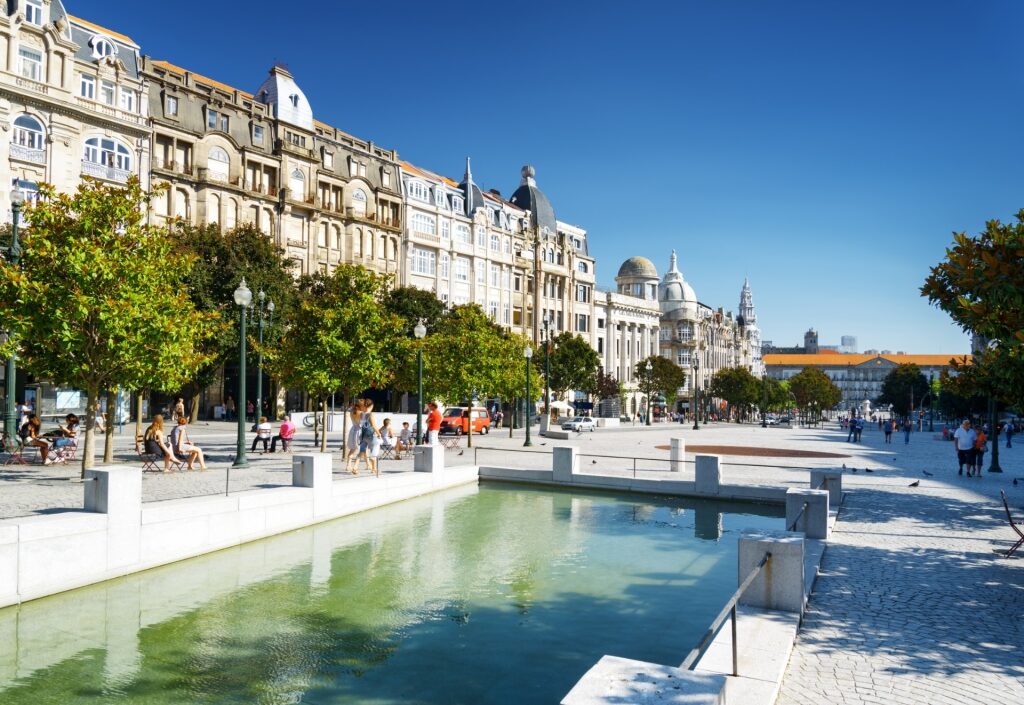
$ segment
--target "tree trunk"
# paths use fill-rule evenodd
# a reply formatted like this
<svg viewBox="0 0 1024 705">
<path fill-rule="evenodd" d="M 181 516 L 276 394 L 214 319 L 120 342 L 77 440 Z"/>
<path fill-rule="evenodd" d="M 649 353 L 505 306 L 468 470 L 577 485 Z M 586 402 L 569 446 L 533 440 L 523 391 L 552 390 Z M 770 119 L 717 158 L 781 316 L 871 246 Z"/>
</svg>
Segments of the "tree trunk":
<svg viewBox="0 0 1024 705">
<path fill-rule="evenodd" d="M 346 391 L 343 395 L 343 418 L 342 439 L 342 443 L 341 447 L 343 456 L 347 458 L 348 450 L 347 446 L 348 428 L 349 413 L 350 399 L 349 395 Z"/>
<path fill-rule="evenodd" d="M 116 392 L 108 390 L 106 394 L 107 417 L 105 425 L 105 444 L 103 460 L 104 464 L 113 464 L 113 446 L 114 444 L 113 433 L 115 421 L 118 420 L 117 397 Z"/>
<path fill-rule="evenodd" d="M 516 398 L 513 396 L 510 408 L 509 431 L 509 438 L 513 438 L 513 431 L 515 426 L 516 410 Z"/>
<path fill-rule="evenodd" d="M 320 404 L 323 422 L 320 448 L 320 452 L 326 453 L 327 449 L 327 438 L 326 415 L 326 406 L 327 404 L 326 397 L 321 397 Z"/>
<path fill-rule="evenodd" d="M 136 397 L 136 413 L 135 434 L 136 438 L 140 437 L 143 433 L 142 428 L 142 412 L 144 396 L 143 392 L 139 391 Z"/>
<path fill-rule="evenodd" d="M 86 469 L 91 469 L 94 465 L 95 427 L 95 420 L 98 409 L 98 389 L 91 387 L 86 390 L 87 396 L 85 427 L 85 436 L 82 448 L 82 456 L 81 473 L 80 477 L 84 479 L 84 473 Z"/>
<path fill-rule="evenodd" d="M 200 395 L 197 387 L 195 387 L 195 392 L 192 396 L 190 402 L 189 423 L 195 424 L 198 419 L 200 400 Z"/>
</svg>

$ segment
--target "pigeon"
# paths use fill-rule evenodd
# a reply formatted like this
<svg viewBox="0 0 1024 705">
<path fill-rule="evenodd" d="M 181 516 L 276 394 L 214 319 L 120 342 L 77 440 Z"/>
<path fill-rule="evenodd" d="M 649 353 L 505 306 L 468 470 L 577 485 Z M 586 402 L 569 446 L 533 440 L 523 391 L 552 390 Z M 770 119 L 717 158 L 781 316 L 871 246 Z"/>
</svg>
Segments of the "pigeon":
<svg viewBox="0 0 1024 705">
<path fill-rule="evenodd" d="M 847 468 L 845 464 L 846 463 L 843 463 L 842 468 L 842 469 L 844 472 Z"/>
<path fill-rule="evenodd" d="M 910 483 L 909 487 L 917 487 L 920 485 L 920 481 L 919 480 L 913 481 L 915 482 Z"/>
<path fill-rule="evenodd" d="M 857 472 L 857 468 L 853 467 L 855 468 L 852 468 L 853 472 L 855 473 Z"/>
<path fill-rule="evenodd" d="M 1018 481 L 1017 478 L 1014 478 L 1013 481 L 1013 485 L 1016 486 L 1018 485 Z"/>
<path fill-rule="evenodd" d="M 934 474 L 926 470 L 922 470 L 923 474 L 930 477 L 934 475 Z"/>
<path fill-rule="evenodd" d="M 546 446 L 546 443 L 542 443 L 539 445 L 543 446 Z"/>
<path fill-rule="evenodd" d="M 865 468 L 865 472 L 871 473 L 875 472 L 873 470 L 869 468 Z"/>
<path fill-rule="evenodd" d="M 592 460 L 592 464 L 597 464 L 596 458 L 595 460 Z M 1016 480 L 1014 480 L 1015 485 L 1016 484 Z"/>
<path fill-rule="evenodd" d="M 461 456 L 464 455 L 465 450 L 460 450 L 459 454 L 457 455 Z"/>
</svg>

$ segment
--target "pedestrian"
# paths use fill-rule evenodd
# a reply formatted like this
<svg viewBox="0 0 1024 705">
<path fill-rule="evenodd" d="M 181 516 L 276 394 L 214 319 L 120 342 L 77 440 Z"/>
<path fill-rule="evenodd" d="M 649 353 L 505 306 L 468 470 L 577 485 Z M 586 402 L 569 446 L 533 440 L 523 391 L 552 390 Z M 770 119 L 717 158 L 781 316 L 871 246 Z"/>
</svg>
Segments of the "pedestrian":
<svg viewBox="0 0 1024 705">
<path fill-rule="evenodd" d="M 848 428 L 848 433 L 847 442 L 852 442 L 854 438 L 855 434 L 856 426 L 855 419 L 851 416 L 847 424 Z"/>
<path fill-rule="evenodd" d="M 224 405 L 227 420 L 234 420 L 236 409 L 236 405 L 234 400 L 232 396 L 228 395 Z"/>
<path fill-rule="evenodd" d="M 1013 421 L 1008 421 L 1005 428 L 1006 440 L 1006 447 L 1011 449 L 1012 445 L 1012 438 L 1014 434 L 1015 430 L 1015 425 Z"/>
<path fill-rule="evenodd" d="M 357 474 L 357 470 L 359 437 L 359 426 L 361 421 L 363 409 L 363 400 L 357 399 L 352 404 L 349 410 L 349 427 L 347 435 L 345 447 L 346 459 L 346 468 L 350 473 Z"/>
<path fill-rule="evenodd" d="M 296 426 L 292 422 L 289 415 L 285 415 L 280 425 L 279 434 L 275 436 L 271 439 L 270 453 L 275 453 L 278 440 L 282 445 L 282 451 L 287 452 L 292 439 L 296 430 Z"/>
<path fill-rule="evenodd" d="M 427 437 L 427 445 L 436 446 L 439 442 L 438 438 L 439 434 L 442 417 L 436 402 L 430 402 L 428 405 L 428 414 L 426 423 Z"/>
<path fill-rule="evenodd" d="M 959 467 L 958 474 L 963 476 L 963 469 L 964 465 L 968 465 L 968 477 L 971 474 L 974 463 L 975 445 L 977 438 L 977 433 L 971 426 L 971 422 L 965 419 L 954 434 L 954 445 L 957 455 L 958 463 Z"/>
<path fill-rule="evenodd" d="M 903 430 L 905 438 L 905 444 L 909 444 L 910 436 L 913 429 L 913 422 L 909 416 L 905 418 L 903 425 Z"/>
<path fill-rule="evenodd" d="M 368 470 L 378 476 L 377 459 L 380 450 L 379 431 L 372 413 L 374 405 L 372 399 L 362 399 L 362 410 L 359 421 L 358 432 L 358 454 L 353 465 L 352 474 L 358 474 L 358 458 L 362 457 Z"/>
<path fill-rule="evenodd" d="M 253 441 L 250 452 L 255 452 L 257 444 L 261 442 L 263 446 L 263 453 L 268 452 L 268 444 L 271 438 L 272 432 L 272 427 L 266 416 L 260 416 L 256 429 L 256 434 Z"/>
<path fill-rule="evenodd" d="M 255 419 L 255 405 L 252 400 L 248 400 L 246 404 L 246 421 L 253 420 Z"/>
<path fill-rule="evenodd" d="M 984 456 L 988 449 L 987 445 L 988 439 L 986 431 L 983 427 L 977 434 L 975 442 L 974 476 L 980 477 L 983 469 Z"/>
<path fill-rule="evenodd" d="M 185 409 L 184 405 L 183 398 L 179 397 L 177 400 L 172 413 L 172 421 L 177 424 L 177 420 L 185 414 Z"/>
<path fill-rule="evenodd" d="M 884 433 L 885 443 L 891 444 L 891 439 L 894 428 L 893 420 L 889 419 L 885 419 L 882 429 Z"/>
<path fill-rule="evenodd" d="M 858 417 L 855 423 L 855 427 L 854 442 L 860 443 L 864 428 L 865 422 L 863 417 Z"/>
</svg>

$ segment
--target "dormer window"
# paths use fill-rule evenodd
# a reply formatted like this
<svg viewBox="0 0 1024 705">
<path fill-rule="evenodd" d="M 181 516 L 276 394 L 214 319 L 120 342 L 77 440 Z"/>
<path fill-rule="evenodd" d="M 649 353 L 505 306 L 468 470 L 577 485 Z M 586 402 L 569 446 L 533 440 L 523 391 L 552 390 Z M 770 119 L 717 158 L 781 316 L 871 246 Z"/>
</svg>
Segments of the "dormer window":
<svg viewBox="0 0 1024 705">
<path fill-rule="evenodd" d="M 92 38 L 91 44 L 93 52 L 91 58 L 98 60 L 116 55 L 117 51 L 115 45 L 107 39 L 99 36 Z"/>
<path fill-rule="evenodd" d="M 323 155 L 323 163 L 325 169 L 334 169 L 334 157 L 333 153 L 324 150 Z"/>
<path fill-rule="evenodd" d="M 409 190 L 409 197 L 424 202 L 429 202 L 429 190 L 424 183 L 417 181 L 411 181 L 408 186 Z"/>
<path fill-rule="evenodd" d="M 461 197 L 453 196 L 452 201 L 452 206 L 453 210 L 460 212 L 464 212 L 464 199 Z"/>
<path fill-rule="evenodd" d="M 299 97 L 295 94 L 288 95 L 288 99 L 291 104 L 293 108 L 297 108 L 299 103 Z"/>
<path fill-rule="evenodd" d="M 42 0 L 26 0 L 25 7 L 25 20 L 30 24 L 41 27 L 43 24 L 43 15 Z"/>
</svg>

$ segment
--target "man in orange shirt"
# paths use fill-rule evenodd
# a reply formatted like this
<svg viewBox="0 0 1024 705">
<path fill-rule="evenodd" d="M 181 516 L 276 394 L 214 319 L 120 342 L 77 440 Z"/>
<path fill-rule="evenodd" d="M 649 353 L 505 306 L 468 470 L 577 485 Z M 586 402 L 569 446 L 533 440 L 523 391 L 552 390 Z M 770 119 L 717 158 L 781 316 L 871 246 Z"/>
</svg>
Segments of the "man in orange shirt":
<svg viewBox="0 0 1024 705">
<path fill-rule="evenodd" d="M 426 426 L 427 430 L 427 444 L 435 446 L 438 445 L 438 437 L 442 419 L 442 416 L 439 410 L 436 402 L 430 402 L 428 405 L 429 412 L 428 413 Z"/>
</svg>

